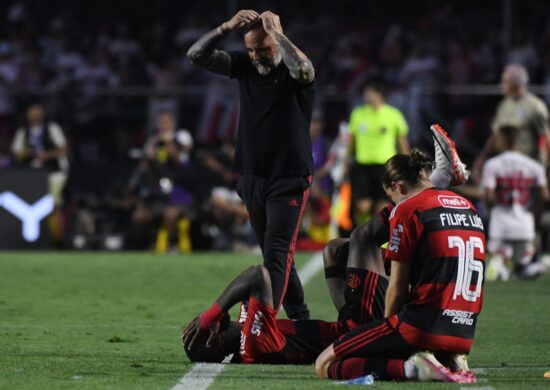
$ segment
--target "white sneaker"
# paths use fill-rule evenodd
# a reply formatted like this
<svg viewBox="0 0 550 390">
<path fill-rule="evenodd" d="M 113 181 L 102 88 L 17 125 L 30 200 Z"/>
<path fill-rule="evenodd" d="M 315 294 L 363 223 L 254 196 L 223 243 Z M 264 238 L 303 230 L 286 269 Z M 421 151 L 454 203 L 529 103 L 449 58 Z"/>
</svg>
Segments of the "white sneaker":
<svg viewBox="0 0 550 390">
<path fill-rule="evenodd" d="M 460 378 L 439 362 L 431 352 L 418 352 L 408 359 L 417 370 L 417 379 L 420 381 L 428 381 L 455 382 L 460 383 Z"/>
<path fill-rule="evenodd" d="M 433 134 L 435 153 L 435 163 L 434 170 L 442 169 L 451 175 L 451 185 L 456 186 L 467 183 L 470 173 L 460 159 L 454 142 L 448 135 L 444 129 L 439 124 L 435 124 L 430 127 Z"/>
<path fill-rule="evenodd" d="M 473 373 L 470 369 L 468 365 L 467 358 L 467 354 L 456 354 L 451 356 L 450 361 L 450 367 L 451 371 L 460 377 L 461 383 L 476 383 L 477 379 Z"/>
<path fill-rule="evenodd" d="M 466 371 L 470 371 L 467 360 L 467 355 L 465 354 L 456 354 L 451 356 L 450 361 L 450 367 L 452 371 L 456 371 L 461 370 Z"/>
</svg>

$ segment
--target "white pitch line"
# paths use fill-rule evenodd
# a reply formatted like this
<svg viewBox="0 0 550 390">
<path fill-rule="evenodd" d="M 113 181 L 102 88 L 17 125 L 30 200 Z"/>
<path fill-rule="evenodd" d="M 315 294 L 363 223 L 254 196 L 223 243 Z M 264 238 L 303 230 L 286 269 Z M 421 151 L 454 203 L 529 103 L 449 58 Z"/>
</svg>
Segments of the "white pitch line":
<svg viewBox="0 0 550 390">
<path fill-rule="evenodd" d="M 216 376 L 222 372 L 226 364 L 204 363 L 196 363 L 179 381 L 172 389 L 173 390 L 195 389 L 199 390 L 206 389 L 212 384 Z"/>
<path fill-rule="evenodd" d="M 469 386 L 467 387 L 460 387 L 460 390 L 466 390 L 470 389 L 481 390 L 496 390 L 493 387 L 489 386 L 478 387 L 474 386 Z"/>
<path fill-rule="evenodd" d="M 323 268 L 323 261 L 322 252 L 316 252 L 308 261 L 298 272 L 301 281 L 303 285 L 306 285 L 311 279 L 314 276 Z"/>
<path fill-rule="evenodd" d="M 205 390 L 212 384 L 215 379 L 224 369 L 231 358 L 227 357 L 222 364 L 204 363 L 195 363 L 191 369 L 185 374 L 171 390 Z M 318 252 L 312 256 L 302 268 L 298 272 L 302 285 L 305 285 L 323 268 L 322 253 Z"/>
<path fill-rule="evenodd" d="M 492 386 L 488 386 L 489 382 L 490 381 L 486 378 L 477 378 L 477 382 L 471 386 L 464 386 L 460 387 L 460 390 L 467 390 L 471 389 L 480 390 L 495 390 Z M 482 367 L 477 367 L 479 368 L 474 368 L 473 367 L 472 372 L 477 375 L 483 375 L 486 373 L 486 369 Z"/>
<path fill-rule="evenodd" d="M 96 324 L 92 323 L 88 324 L 68 324 L 52 325 L 30 324 L 0 324 L 0 329 L 72 329 L 94 329 L 98 328 L 111 329 L 181 329 L 181 326 L 175 325 L 128 325 L 106 324 Z"/>
<path fill-rule="evenodd" d="M 472 372 L 477 375 L 482 374 L 480 375 L 484 375 L 486 372 L 485 368 L 479 367 L 477 368 L 472 368 Z"/>
</svg>

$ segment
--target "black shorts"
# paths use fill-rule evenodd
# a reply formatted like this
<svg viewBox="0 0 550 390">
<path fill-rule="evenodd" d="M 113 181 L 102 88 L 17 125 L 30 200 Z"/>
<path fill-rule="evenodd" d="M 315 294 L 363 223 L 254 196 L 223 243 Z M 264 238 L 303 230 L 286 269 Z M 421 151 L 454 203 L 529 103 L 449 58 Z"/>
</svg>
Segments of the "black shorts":
<svg viewBox="0 0 550 390">
<path fill-rule="evenodd" d="M 348 285 L 344 292 L 345 298 L 345 304 L 340 310 L 338 320 L 343 321 L 351 320 L 357 324 L 364 324 L 371 321 L 384 318 L 385 304 L 385 296 L 388 285 L 388 281 L 385 277 L 367 270 L 365 275 L 357 275 L 358 279 L 354 280 L 352 269 L 348 269 L 349 274 L 348 281 Z M 336 249 L 335 257 L 338 264 L 347 264 L 347 260 L 349 256 L 349 250 L 350 242 L 348 241 Z M 356 283 L 363 286 L 359 294 L 355 294 L 350 291 L 351 288 L 350 283 Z M 359 277 L 364 278 L 364 280 L 360 280 Z"/>
<path fill-rule="evenodd" d="M 356 164 L 351 167 L 350 175 L 352 191 L 352 199 L 355 200 L 363 198 L 371 198 L 376 200 L 381 199 L 387 199 L 386 195 L 383 189 L 381 181 L 384 170 L 384 165 L 372 164 L 374 165 Z"/>
</svg>

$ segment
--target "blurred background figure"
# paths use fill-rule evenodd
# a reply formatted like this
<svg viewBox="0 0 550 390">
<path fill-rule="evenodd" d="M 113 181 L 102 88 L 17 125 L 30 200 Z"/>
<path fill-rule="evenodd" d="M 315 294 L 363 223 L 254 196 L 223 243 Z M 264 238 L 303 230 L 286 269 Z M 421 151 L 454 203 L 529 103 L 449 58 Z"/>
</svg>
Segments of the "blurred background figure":
<svg viewBox="0 0 550 390">
<path fill-rule="evenodd" d="M 484 191 L 484 198 L 487 205 L 490 209 L 490 216 L 488 248 L 490 252 L 491 258 L 487 273 L 488 280 L 508 280 L 512 274 L 522 277 L 532 277 L 539 274 L 542 270 L 540 262 L 531 263 L 535 252 L 535 223 L 534 212 L 540 209 L 543 203 L 549 201 L 549 195 L 545 170 L 541 163 L 518 151 L 520 147 L 520 130 L 512 126 L 501 126 L 495 134 L 495 146 L 500 153 L 486 162 L 483 168 L 483 174 L 481 184 Z"/>
<path fill-rule="evenodd" d="M 473 180 L 479 183 L 482 166 L 486 159 L 497 152 L 496 143 L 496 134 L 499 128 L 506 126 L 512 126 L 518 129 L 517 151 L 540 162 L 548 170 L 548 153 L 550 145 L 550 129 L 548 108 L 543 100 L 528 91 L 529 75 L 526 68 L 519 64 L 508 64 L 502 72 L 500 86 L 504 97 L 498 104 L 492 125 L 492 133 L 488 138 L 483 148 L 473 163 Z M 535 217 L 536 228 L 541 231 L 541 240 L 542 250 L 546 251 L 550 250 L 550 213 L 543 208 Z"/>
<path fill-rule="evenodd" d="M 127 238 L 127 244 L 129 248 L 147 247 L 151 245 L 151 238 L 147 237 L 152 230 L 156 232 L 154 240 L 155 251 L 163 253 L 174 250 L 184 252 L 191 252 L 190 229 L 190 222 L 193 215 L 194 196 L 192 191 L 194 176 L 194 169 L 191 157 L 193 145 L 193 138 L 187 129 L 177 129 L 175 115 L 171 112 L 161 112 L 158 117 L 156 132 L 147 141 L 143 150 L 144 155 L 130 179 L 128 186 L 128 194 L 127 207 L 132 210 L 132 229 Z"/>
<path fill-rule="evenodd" d="M 56 245 L 60 245 L 60 241 L 64 233 L 64 220 L 62 211 L 63 201 L 63 192 L 69 172 L 68 151 L 67 141 L 61 127 L 56 123 L 46 119 L 43 106 L 39 103 L 33 103 L 26 108 L 24 122 L 22 126 L 18 128 L 12 142 L 11 149 L 16 163 L 35 169 L 45 169 L 48 173 L 48 192 L 53 196 L 55 208 L 49 219 L 50 236 Z"/>
<path fill-rule="evenodd" d="M 331 204 L 332 182 L 327 170 L 325 167 L 327 163 L 329 145 L 329 141 L 324 133 L 324 126 L 323 113 L 319 110 L 315 110 L 312 115 L 312 119 L 309 128 L 312 145 L 313 165 L 313 179 L 308 202 L 302 218 L 302 224 L 301 229 L 303 234 L 299 236 L 296 247 L 299 250 L 321 250 L 330 239 L 330 210 Z"/>
<path fill-rule="evenodd" d="M 10 89 L 16 85 L 19 74 L 19 69 L 12 55 L 12 46 L 7 42 L 0 41 L 0 157 L 4 156 L 3 160 L 5 161 L 5 156 L 8 155 L 9 149 L 10 131 L 14 124 L 14 118 L 15 110 L 13 98 L 9 93 Z"/>
<path fill-rule="evenodd" d="M 517 151 L 537 160 L 546 167 L 548 163 L 548 149 L 550 145 L 549 116 L 548 109 L 542 100 L 528 91 L 529 76 L 525 67 L 517 64 L 506 65 L 501 77 L 501 87 L 504 98 L 498 105 L 492 126 L 493 132 L 486 142 L 481 153 L 474 163 L 474 174 L 479 175 L 481 166 L 488 157 L 495 152 L 496 134 L 502 126 L 515 126 L 518 130 L 518 136 Z"/>
<path fill-rule="evenodd" d="M 346 175 L 348 156 L 348 150 L 351 137 L 349 133 L 349 127 L 347 122 L 343 121 L 339 123 L 338 132 L 330 147 L 326 161 L 323 167 L 319 169 L 318 176 L 323 177 L 329 175 L 333 184 L 333 190 L 331 195 L 330 228 L 330 238 L 343 237 L 347 237 L 351 233 L 353 226 L 351 218 L 351 185 Z"/>
<path fill-rule="evenodd" d="M 194 187 L 201 187 L 202 207 L 203 230 L 207 231 L 211 241 L 211 249 L 222 250 L 254 251 L 259 250 L 245 205 L 236 191 L 236 186 L 239 176 L 231 171 L 231 166 L 235 153 L 235 143 L 227 141 L 219 147 L 215 147 L 208 150 L 204 150 L 197 154 L 197 161 L 199 165 L 200 173 Z"/>
<path fill-rule="evenodd" d="M 380 183 L 385 162 L 399 151 L 401 153 L 409 154 L 409 144 L 407 139 L 408 125 L 402 113 L 396 108 L 386 103 L 385 98 L 385 87 L 382 82 L 373 80 L 367 83 L 363 89 L 363 96 L 364 104 L 356 108 L 351 112 L 349 124 L 351 139 L 349 143 L 348 162 L 348 171 L 351 182 L 352 198 L 352 218 L 355 226 L 365 222 L 373 213 L 382 209 L 387 199 Z"/>
</svg>

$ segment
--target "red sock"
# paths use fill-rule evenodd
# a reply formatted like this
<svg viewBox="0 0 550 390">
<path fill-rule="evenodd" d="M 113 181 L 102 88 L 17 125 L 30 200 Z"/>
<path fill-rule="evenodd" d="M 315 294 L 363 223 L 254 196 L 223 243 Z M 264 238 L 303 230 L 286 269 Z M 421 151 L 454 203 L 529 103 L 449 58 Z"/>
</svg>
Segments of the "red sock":
<svg viewBox="0 0 550 390">
<path fill-rule="evenodd" d="M 371 374 L 380 379 L 393 379 L 400 380 L 405 379 L 404 370 L 404 360 L 402 359 L 355 358 L 349 358 L 344 360 L 338 361 L 329 366 L 328 373 L 328 377 L 332 379 L 351 379 L 366 375 Z"/>
<path fill-rule="evenodd" d="M 328 373 L 328 377 L 332 379 L 351 379 L 365 375 L 365 364 L 367 360 L 366 358 L 350 358 L 340 361 L 338 361 L 329 366 Z"/>
<path fill-rule="evenodd" d="M 403 380 L 406 379 L 404 371 L 404 364 L 405 360 L 401 359 L 391 359 L 387 361 L 386 373 L 387 371 L 387 379 Z"/>
</svg>

